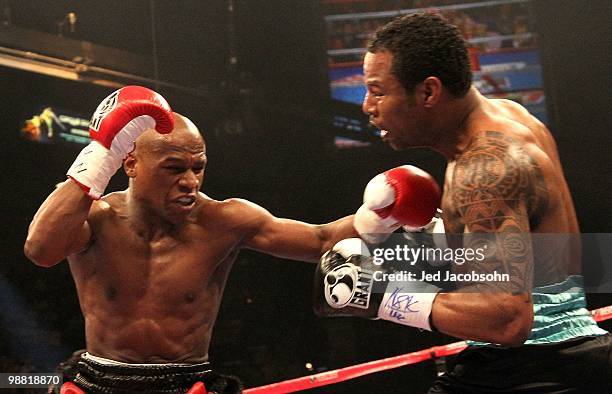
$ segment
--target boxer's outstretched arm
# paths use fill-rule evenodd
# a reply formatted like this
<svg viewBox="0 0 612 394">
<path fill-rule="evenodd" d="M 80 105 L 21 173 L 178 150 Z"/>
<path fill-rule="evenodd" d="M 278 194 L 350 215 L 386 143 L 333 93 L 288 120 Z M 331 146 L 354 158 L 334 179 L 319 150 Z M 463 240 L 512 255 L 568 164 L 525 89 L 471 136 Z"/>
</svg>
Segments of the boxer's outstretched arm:
<svg viewBox="0 0 612 394">
<path fill-rule="evenodd" d="M 47 197 L 35 215 L 29 227 L 27 239 L 24 247 L 24 251 L 27 257 L 38 265 L 48 267 L 55 265 L 66 257 L 85 248 L 91 237 L 91 231 L 87 221 L 93 200 L 85 194 L 77 183 L 70 179 L 63 183 Z"/>
<path fill-rule="evenodd" d="M 289 219 L 277 218 L 262 207 L 244 200 L 233 200 L 241 219 L 241 228 L 244 235 L 242 245 L 247 248 L 270 254 L 278 257 L 303 261 L 314 262 L 318 261 L 322 255 L 336 243 L 342 239 L 356 236 L 356 232 L 353 227 L 353 216 L 348 216 L 327 224 L 315 225 Z"/>
<path fill-rule="evenodd" d="M 509 142 L 499 133 L 490 132 L 478 142 L 478 146 L 472 148 L 456 163 L 450 196 L 464 226 L 464 247 L 486 243 L 488 251 L 483 261 L 467 263 L 459 269 L 481 273 L 490 273 L 494 271 L 510 274 L 510 283 L 485 283 L 471 284 L 454 293 L 441 293 L 436 297 L 432 310 L 432 321 L 435 328 L 444 333 L 461 338 L 491 342 L 511 346 L 522 344 L 529 335 L 533 320 L 533 308 L 530 293 L 533 281 L 533 256 L 530 233 L 529 217 L 541 214 L 548 204 L 548 193 L 544 182 L 543 169 L 521 148 Z"/>
</svg>

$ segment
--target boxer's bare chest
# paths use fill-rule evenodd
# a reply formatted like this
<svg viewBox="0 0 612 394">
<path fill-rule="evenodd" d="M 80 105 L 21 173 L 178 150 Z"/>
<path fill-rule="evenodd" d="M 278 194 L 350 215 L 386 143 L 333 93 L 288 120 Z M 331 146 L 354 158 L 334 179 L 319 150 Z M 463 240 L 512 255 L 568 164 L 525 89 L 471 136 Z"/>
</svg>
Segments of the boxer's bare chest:
<svg viewBox="0 0 612 394">
<path fill-rule="evenodd" d="M 223 232 L 213 227 L 207 228 L 197 223 L 188 223 L 173 231 L 146 231 L 121 217 L 117 217 L 100 224 L 96 229 L 94 241 L 88 250 L 78 258 L 78 264 L 73 264 L 73 273 L 76 281 L 86 282 L 103 292 L 107 301 L 128 302 L 141 302 L 148 299 L 175 305 L 184 303 L 188 304 L 206 295 L 210 296 L 223 286 L 236 253 L 237 237 L 229 232 Z"/>
</svg>

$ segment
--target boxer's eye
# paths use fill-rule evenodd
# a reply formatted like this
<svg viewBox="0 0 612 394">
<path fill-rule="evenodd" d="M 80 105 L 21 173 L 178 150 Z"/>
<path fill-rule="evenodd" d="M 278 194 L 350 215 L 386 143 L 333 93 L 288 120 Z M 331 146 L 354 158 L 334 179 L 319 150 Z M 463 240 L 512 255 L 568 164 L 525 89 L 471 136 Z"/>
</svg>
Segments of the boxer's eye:
<svg viewBox="0 0 612 394">
<path fill-rule="evenodd" d="M 169 167 L 165 167 L 165 169 L 171 171 L 169 172 L 177 173 L 181 173 L 185 171 L 185 168 L 183 167 L 171 166 L 167 166 Z"/>
<path fill-rule="evenodd" d="M 374 97 L 380 97 L 384 95 L 384 93 L 377 88 L 379 87 L 371 87 L 369 90 L 368 94 Z"/>
</svg>

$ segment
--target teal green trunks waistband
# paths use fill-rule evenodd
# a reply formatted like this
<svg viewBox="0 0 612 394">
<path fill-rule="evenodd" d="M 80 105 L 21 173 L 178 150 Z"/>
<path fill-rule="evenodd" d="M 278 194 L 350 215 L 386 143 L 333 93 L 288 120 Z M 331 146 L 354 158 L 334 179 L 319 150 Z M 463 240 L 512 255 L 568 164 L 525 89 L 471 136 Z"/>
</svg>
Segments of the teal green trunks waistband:
<svg viewBox="0 0 612 394">
<path fill-rule="evenodd" d="M 534 288 L 532 295 L 534 312 L 534 319 L 531 333 L 525 344 L 534 344 L 555 343 L 579 337 L 604 335 L 608 333 L 598 326 L 587 309 L 582 276 L 572 275 L 562 282 L 546 286 Z M 488 343 L 468 341 L 468 345 L 475 346 L 489 345 Z"/>
</svg>

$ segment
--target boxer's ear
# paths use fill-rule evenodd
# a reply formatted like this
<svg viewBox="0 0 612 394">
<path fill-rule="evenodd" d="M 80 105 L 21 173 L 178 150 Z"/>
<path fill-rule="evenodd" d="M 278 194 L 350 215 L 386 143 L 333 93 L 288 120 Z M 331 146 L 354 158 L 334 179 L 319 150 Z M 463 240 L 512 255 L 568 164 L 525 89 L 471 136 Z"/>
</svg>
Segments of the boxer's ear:
<svg viewBox="0 0 612 394">
<path fill-rule="evenodd" d="M 129 178 L 132 178 L 136 176 L 136 166 L 137 160 L 135 156 L 134 157 L 133 153 L 129 153 L 123 163 L 123 167 L 126 174 Z"/>
<path fill-rule="evenodd" d="M 426 108 L 432 108 L 436 106 L 440 99 L 442 92 L 442 83 L 440 79 L 436 77 L 427 77 L 424 81 L 417 85 L 418 93 L 418 98 Z"/>
</svg>

